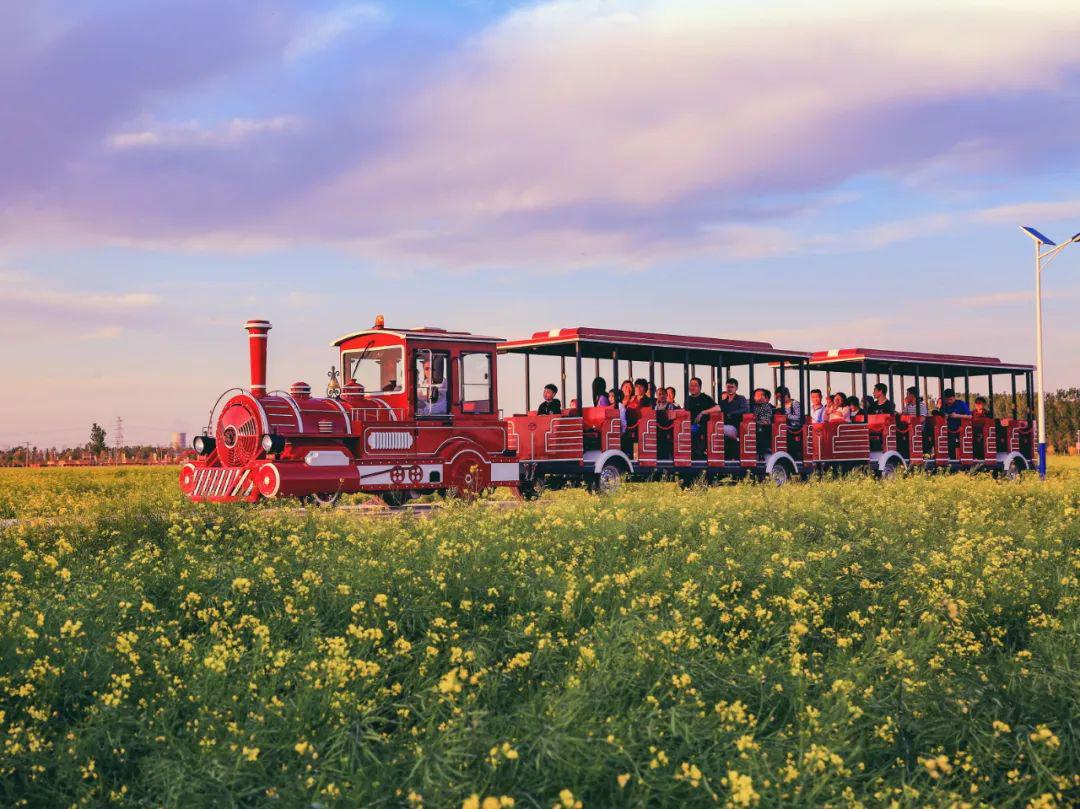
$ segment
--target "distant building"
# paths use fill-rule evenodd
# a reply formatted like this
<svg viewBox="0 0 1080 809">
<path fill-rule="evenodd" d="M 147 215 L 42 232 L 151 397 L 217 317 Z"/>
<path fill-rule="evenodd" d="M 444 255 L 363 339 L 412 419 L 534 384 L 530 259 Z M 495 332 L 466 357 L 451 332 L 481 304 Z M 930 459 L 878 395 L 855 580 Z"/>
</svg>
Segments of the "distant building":
<svg viewBox="0 0 1080 809">
<path fill-rule="evenodd" d="M 174 432 L 172 435 L 171 446 L 173 450 L 183 450 L 187 448 L 187 436 L 186 432 Z"/>
</svg>

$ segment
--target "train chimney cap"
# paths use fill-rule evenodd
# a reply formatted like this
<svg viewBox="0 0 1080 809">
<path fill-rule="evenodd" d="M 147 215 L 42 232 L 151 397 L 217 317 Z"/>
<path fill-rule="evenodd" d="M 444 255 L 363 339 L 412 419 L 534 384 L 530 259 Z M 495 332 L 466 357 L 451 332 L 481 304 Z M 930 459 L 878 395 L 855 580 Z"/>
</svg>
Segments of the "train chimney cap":
<svg viewBox="0 0 1080 809">
<path fill-rule="evenodd" d="M 385 320 L 383 314 L 377 314 L 375 318 L 373 328 L 378 329 L 385 329 Z"/>
<path fill-rule="evenodd" d="M 249 331 L 254 330 L 270 330 L 272 326 L 269 320 L 261 319 L 250 319 L 244 324 L 244 328 Z"/>
</svg>

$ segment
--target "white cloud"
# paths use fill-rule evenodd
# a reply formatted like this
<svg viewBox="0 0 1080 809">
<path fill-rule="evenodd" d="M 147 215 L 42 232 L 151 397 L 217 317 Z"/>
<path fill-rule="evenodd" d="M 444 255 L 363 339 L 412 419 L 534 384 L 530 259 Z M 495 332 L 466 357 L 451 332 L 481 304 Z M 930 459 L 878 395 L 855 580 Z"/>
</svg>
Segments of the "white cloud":
<svg viewBox="0 0 1080 809">
<path fill-rule="evenodd" d="M 367 2 L 353 2 L 340 5 L 330 11 L 312 14 L 286 48 L 284 57 L 289 61 L 295 61 L 324 50 L 350 31 L 379 22 L 385 17 L 385 11 L 378 5 Z"/>
<path fill-rule="evenodd" d="M 115 325 L 105 325 L 79 336 L 79 341 L 109 341 L 117 339 L 123 335 L 125 331 L 123 327 Z"/>
<path fill-rule="evenodd" d="M 165 148 L 174 149 L 216 149 L 234 147 L 261 136 L 295 132 L 301 128 L 302 122 L 297 116 L 281 115 L 267 118 L 234 118 L 216 126 L 206 126 L 196 122 L 172 123 L 151 122 L 143 129 L 116 133 L 107 138 L 110 149 L 121 151 Z"/>
</svg>

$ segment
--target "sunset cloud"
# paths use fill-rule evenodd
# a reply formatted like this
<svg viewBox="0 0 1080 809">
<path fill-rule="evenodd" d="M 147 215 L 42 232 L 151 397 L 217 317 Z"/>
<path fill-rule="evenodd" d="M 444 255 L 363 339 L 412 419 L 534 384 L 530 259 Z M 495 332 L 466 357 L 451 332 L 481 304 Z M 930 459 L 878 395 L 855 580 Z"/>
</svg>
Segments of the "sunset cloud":
<svg viewBox="0 0 1080 809">
<path fill-rule="evenodd" d="M 191 6 L 181 26 L 203 45 L 207 58 L 194 60 L 162 41 L 137 44 L 152 69 L 121 80 L 78 61 L 92 43 L 125 49 L 138 21 L 102 22 L 41 44 L 0 87 L 0 102 L 43 79 L 42 99 L 51 97 L 46 74 L 68 82 L 65 97 L 85 86 L 89 104 L 48 127 L 65 135 L 36 142 L 24 123 L 15 126 L 16 147 L 0 232 L 23 243 L 68 236 L 89 243 L 148 244 L 239 252 L 318 242 L 379 263 L 461 270 L 515 266 L 568 270 L 600 266 L 631 269 L 686 258 L 742 259 L 784 254 L 802 245 L 822 251 L 876 248 L 915 236 L 911 217 L 859 224 L 858 239 L 832 235 L 811 219 L 829 215 L 827 197 L 845 184 L 867 177 L 922 188 L 928 176 L 951 177 L 1076 156 L 1080 109 L 1061 102 L 1077 92 L 1080 51 L 1045 46 L 1080 34 L 1080 5 L 1048 2 L 1021 5 L 964 1 L 951 4 L 864 2 L 702 4 L 689 1 L 627 0 L 620 2 L 552 2 L 526 6 L 493 20 L 445 54 L 417 57 L 406 74 L 379 73 L 366 48 L 344 53 L 316 96 L 277 101 L 272 113 L 199 119 L 166 115 L 168 96 L 257 67 L 285 81 L 296 54 L 330 49 L 352 30 L 392 24 L 381 7 L 362 3 L 310 7 L 284 2 L 258 13 L 245 4 L 213 5 Z M 1072 202 L 1048 202 L 1027 210 L 1008 206 L 984 214 L 988 223 L 1021 214 L 1073 211 Z M 169 26 L 176 7 L 166 3 L 145 12 L 151 37 Z M 33 162 L 48 163 L 51 183 L 21 183 L 18 176 Z M 1056 110 L 1057 125 L 1030 126 L 1027 110 Z M 936 228 L 953 215 L 936 213 L 925 217 Z"/>
</svg>

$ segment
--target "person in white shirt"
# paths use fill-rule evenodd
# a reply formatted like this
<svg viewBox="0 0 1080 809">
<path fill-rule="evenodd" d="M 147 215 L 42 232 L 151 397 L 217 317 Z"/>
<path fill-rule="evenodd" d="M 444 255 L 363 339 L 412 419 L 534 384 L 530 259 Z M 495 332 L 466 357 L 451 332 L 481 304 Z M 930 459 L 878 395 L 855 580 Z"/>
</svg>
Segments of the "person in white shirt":
<svg viewBox="0 0 1080 809">
<path fill-rule="evenodd" d="M 810 394 L 811 401 L 810 414 L 810 419 L 811 423 L 823 423 L 825 420 L 825 414 L 826 408 L 823 402 L 823 395 L 821 389 L 813 389 Z"/>
</svg>

